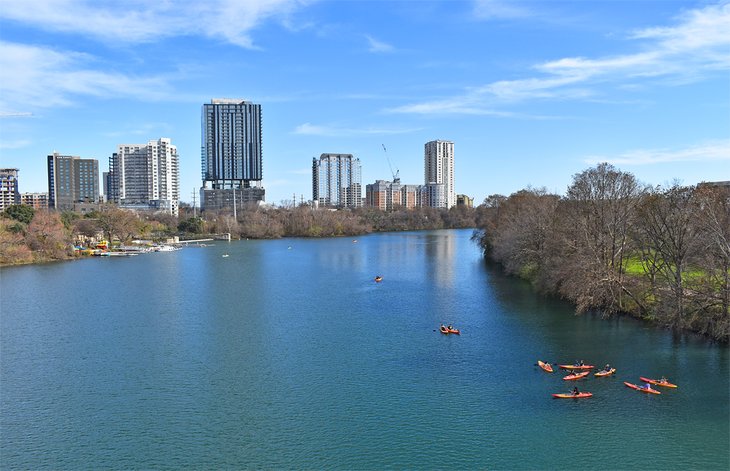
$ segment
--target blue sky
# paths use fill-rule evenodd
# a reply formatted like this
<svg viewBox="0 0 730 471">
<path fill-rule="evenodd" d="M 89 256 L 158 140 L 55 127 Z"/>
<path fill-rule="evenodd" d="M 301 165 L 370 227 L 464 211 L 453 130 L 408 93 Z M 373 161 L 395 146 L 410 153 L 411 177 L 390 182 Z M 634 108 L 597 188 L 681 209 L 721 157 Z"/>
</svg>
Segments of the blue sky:
<svg viewBox="0 0 730 471">
<path fill-rule="evenodd" d="M 117 145 L 167 137 L 177 146 L 181 162 L 181 200 L 190 202 L 200 183 L 200 106 L 212 98 L 243 98 L 263 105 L 263 168 L 267 202 L 278 204 L 295 196 L 311 199 L 311 159 L 325 152 L 350 153 L 362 159 L 363 184 L 392 177 L 386 155 L 405 183 L 423 184 L 423 146 L 428 140 L 445 139 L 455 142 L 455 189 L 480 201 L 492 193 L 510 194 L 530 185 L 563 194 L 574 174 L 605 160 L 653 185 L 730 179 L 730 2 L 653 0 L 575 1 L 313 1 L 267 0 L 148 1 L 0 0 L 0 166 L 20 168 L 20 191 L 47 191 L 45 156 L 52 152 L 98 159 L 103 171 Z"/>
</svg>

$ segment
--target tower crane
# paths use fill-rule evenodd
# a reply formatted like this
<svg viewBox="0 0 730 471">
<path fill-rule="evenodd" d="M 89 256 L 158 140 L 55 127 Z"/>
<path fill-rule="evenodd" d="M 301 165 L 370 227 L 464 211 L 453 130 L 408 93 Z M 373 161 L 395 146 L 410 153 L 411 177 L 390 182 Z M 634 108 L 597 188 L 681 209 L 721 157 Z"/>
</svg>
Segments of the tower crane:
<svg viewBox="0 0 730 471">
<path fill-rule="evenodd" d="M 389 166 L 391 174 L 392 174 L 393 178 L 393 183 L 400 183 L 399 173 L 399 169 L 396 168 L 396 172 L 394 174 L 393 172 L 393 168 L 391 164 L 391 162 L 387 153 L 387 150 L 384 144 L 381 144 Z"/>
</svg>

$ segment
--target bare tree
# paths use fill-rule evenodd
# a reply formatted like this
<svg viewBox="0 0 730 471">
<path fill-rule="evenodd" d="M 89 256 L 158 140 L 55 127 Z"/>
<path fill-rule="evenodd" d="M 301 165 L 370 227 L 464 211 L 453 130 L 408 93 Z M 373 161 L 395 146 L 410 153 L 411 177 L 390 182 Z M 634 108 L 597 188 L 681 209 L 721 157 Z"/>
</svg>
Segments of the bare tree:
<svg viewBox="0 0 730 471">
<path fill-rule="evenodd" d="M 42 259 L 60 259 L 67 258 L 70 254 L 72 246 L 72 240 L 69 234 L 65 228 L 58 213 L 46 211 L 40 211 L 35 214 L 32 221 L 28 227 L 26 238 L 26 242 L 31 249 L 39 253 Z"/>
<path fill-rule="evenodd" d="M 641 243 L 648 248 L 648 254 L 661 262 L 653 263 L 656 268 L 657 277 L 661 278 L 673 296 L 663 297 L 660 286 L 655 294 L 663 301 L 658 313 L 670 325 L 685 325 L 686 306 L 685 277 L 693 245 L 697 243 L 699 234 L 698 227 L 695 223 L 695 189 L 691 187 L 683 187 L 675 183 L 672 187 L 662 192 L 654 192 L 645 196 L 638 208 L 638 232 L 641 237 Z"/>
<path fill-rule="evenodd" d="M 628 287 L 624 276 L 626 260 L 632 256 L 630 229 L 640 197 L 646 190 L 632 174 L 620 171 L 606 162 L 574 175 L 572 184 L 568 189 L 565 205 L 566 229 L 569 248 L 566 254 L 572 262 L 564 273 L 563 291 L 570 297 L 578 300 L 579 311 L 596 306 L 608 312 L 622 311 L 626 309 L 624 298 L 626 294 L 642 307 L 640 299 Z"/>
</svg>

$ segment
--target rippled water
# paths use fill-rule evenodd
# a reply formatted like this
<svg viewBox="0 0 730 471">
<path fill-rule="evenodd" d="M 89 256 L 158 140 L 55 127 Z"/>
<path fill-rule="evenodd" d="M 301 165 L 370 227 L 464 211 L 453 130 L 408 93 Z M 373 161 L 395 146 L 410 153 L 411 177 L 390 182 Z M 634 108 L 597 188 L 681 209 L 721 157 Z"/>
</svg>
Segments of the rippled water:
<svg viewBox="0 0 730 471">
<path fill-rule="evenodd" d="M 690 335 L 679 336 L 627 319 L 604 320 L 594 316 L 574 317 L 570 305 L 535 295 L 528 286 L 485 265 L 467 230 L 369 235 L 356 239 L 242 241 L 174 252 L 3 269 L 0 273 L 0 466 L 4 469 L 385 469 L 726 469 L 730 468 L 729 349 Z M 579 388 L 595 393 L 593 399 L 553 400 L 549 394 L 570 389 L 559 373 L 545 374 L 535 366 L 536 360 L 570 362 L 578 358 L 600 365 L 609 362 L 619 368 L 616 377 L 578 381 Z M 664 374 L 680 386 L 651 397 L 624 387 L 622 381 Z M 463 331 L 461 336 L 444 336 L 435 331 L 440 322 L 453 323 Z M 383 275 L 383 283 L 373 283 L 374 275 Z"/>
</svg>

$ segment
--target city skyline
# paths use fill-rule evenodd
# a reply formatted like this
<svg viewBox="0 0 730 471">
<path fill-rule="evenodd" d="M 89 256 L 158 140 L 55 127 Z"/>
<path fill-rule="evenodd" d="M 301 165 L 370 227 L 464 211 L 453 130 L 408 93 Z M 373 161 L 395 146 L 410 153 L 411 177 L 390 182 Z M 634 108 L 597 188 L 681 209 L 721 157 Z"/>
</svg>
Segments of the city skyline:
<svg viewBox="0 0 730 471">
<path fill-rule="evenodd" d="M 604 160 L 655 186 L 677 179 L 686 184 L 730 179 L 730 89 L 727 84 L 730 61 L 730 5 L 727 1 L 619 2 L 505 2 L 490 0 L 447 2 L 390 2 L 262 1 L 249 4 L 224 0 L 210 2 L 204 8 L 185 2 L 101 4 L 71 0 L 38 0 L 31 9 L 21 1 L 3 0 L 0 9 L 0 167 L 19 169 L 20 193 L 48 191 L 45 157 L 55 152 L 100 161 L 100 173 L 107 170 L 106 159 L 121 142 L 142 142 L 162 136 L 177 144 L 180 161 L 180 198 L 188 203 L 201 186 L 200 106 L 214 97 L 238 98 L 262 105 L 262 175 L 268 204 L 311 195 L 311 160 L 323 153 L 352 154 L 362 162 L 362 184 L 391 179 L 391 167 L 406 182 L 420 182 L 423 169 L 423 143 L 448 139 L 458 146 L 454 193 L 473 196 L 477 205 L 490 193 L 509 194 L 532 185 L 563 195 L 573 175 Z"/>
</svg>

